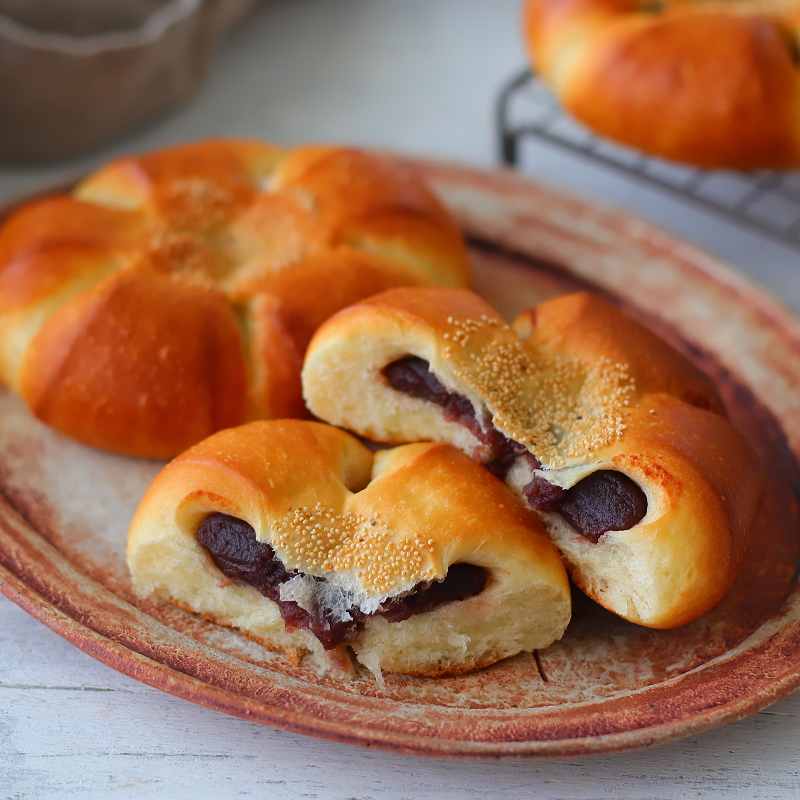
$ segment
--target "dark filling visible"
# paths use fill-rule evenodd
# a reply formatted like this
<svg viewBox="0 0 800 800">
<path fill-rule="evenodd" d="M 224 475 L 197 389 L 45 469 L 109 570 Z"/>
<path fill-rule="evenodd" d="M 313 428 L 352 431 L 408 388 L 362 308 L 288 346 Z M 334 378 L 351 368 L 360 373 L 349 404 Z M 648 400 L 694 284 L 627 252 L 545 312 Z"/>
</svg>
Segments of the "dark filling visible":
<svg viewBox="0 0 800 800">
<path fill-rule="evenodd" d="M 360 623 L 371 617 L 354 605 L 347 610 L 352 620 L 335 619 L 330 609 L 318 607 L 309 612 L 293 601 L 280 600 L 280 586 L 301 572 L 294 570 L 287 570 L 270 545 L 257 541 L 254 529 L 246 522 L 235 517 L 215 512 L 209 515 L 198 528 L 196 538 L 199 544 L 207 550 L 215 564 L 226 577 L 248 583 L 278 605 L 287 630 L 306 629 L 318 638 L 326 650 L 331 649 L 352 636 Z M 453 564 L 442 582 L 417 584 L 406 596 L 389 600 L 373 614 L 383 616 L 390 622 L 399 622 L 419 613 L 430 611 L 447 602 L 463 600 L 478 594 L 485 588 L 489 576 L 483 568 L 470 564 Z M 323 578 L 312 576 L 316 581 L 324 582 Z"/>
<path fill-rule="evenodd" d="M 400 622 L 416 614 L 427 612 L 451 601 L 460 601 L 481 593 L 486 585 L 489 576 L 482 567 L 467 563 L 458 563 L 450 566 L 444 580 L 427 584 L 419 584 L 408 594 L 402 597 L 388 600 L 376 613 L 384 617 L 390 622 Z"/>
<path fill-rule="evenodd" d="M 487 432 L 477 418 L 472 404 L 467 398 L 447 390 L 430 370 L 428 361 L 415 356 L 410 356 L 391 363 L 384 368 L 383 373 L 392 388 L 408 395 L 432 402 L 442 407 L 445 419 L 464 425 L 489 451 L 489 457 L 483 464 L 500 478 L 505 478 L 510 468 L 518 457 L 525 457 L 529 462 L 532 469 L 537 469 L 541 466 L 537 459 L 523 446 L 506 437 L 492 425 Z"/>
<path fill-rule="evenodd" d="M 626 530 L 631 528 L 643 518 L 647 511 L 647 500 L 643 490 L 632 480 L 620 472 L 607 470 L 593 473 L 582 480 L 565 492 L 557 507 L 558 512 L 577 530 L 589 540 L 596 543 L 603 534 L 610 530 Z"/>
<path fill-rule="evenodd" d="M 598 471 L 565 490 L 536 475 L 522 490 L 531 509 L 543 511 L 557 511 L 580 533 L 595 544 L 608 530 L 627 530 L 637 524 L 646 514 L 647 502 L 645 494 L 637 484 L 625 475 L 615 471 Z M 443 408 L 445 419 L 465 425 L 489 450 L 489 456 L 484 465 L 500 478 L 505 478 L 518 457 L 525 457 L 533 470 L 540 468 L 541 464 L 525 447 L 506 437 L 492 425 L 487 432 L 483 429 L 469 400 L 446 389 L 430 369 L 429 362 L 415 356 L 409 356 L 391 363 L 384 368 L 383 373 L 392 388 L 408 395 L 432 402 Z"/>
<path fill-rule="evenodd" d="M 523 487 L 522 491 L 532 509 L 543 511 L 553 511 L 558 510 L 560 503 L 567 491 L 556 485 L 552 484 L 542 477 L 534 476 L 530 483 Z"/>
</svg>

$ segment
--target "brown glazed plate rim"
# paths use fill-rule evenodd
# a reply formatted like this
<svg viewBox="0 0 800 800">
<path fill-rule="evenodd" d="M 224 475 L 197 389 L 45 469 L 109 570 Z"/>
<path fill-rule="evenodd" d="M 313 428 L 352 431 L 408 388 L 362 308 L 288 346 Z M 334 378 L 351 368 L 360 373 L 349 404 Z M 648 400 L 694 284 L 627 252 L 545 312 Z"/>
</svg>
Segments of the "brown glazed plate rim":
<svg viewBox="0 0 800 800">
<path fill-rule="evenodd" d="M 445 726 L 460 726 L 461 736 L 434 736 L 416 723 L 406 704 L 388 698 L 347 695 L 346 709 L 340 694 L 257 666 L 239 671 L 234 659 L 161 624 L 83 573 L 29 525 L 4 499 L 0 499 L 0 592 L 71 643 L 111 667 L 142 682 L 200 705 L 284 730 L 340 742 L 408 754 L 457 758 L 563 757 L 624 751 L 664 743 L 740 719 L 777 701 L 800 686 L 800 590 L 796 584 L 778 612 L 737 647 L 693 669 L 650 686 L 580 703 L 529 709 L 427 708 Z M 486 171 L 439 163 L 406 160 L 438 191 L 470 237 L 556 264 L 569 264 L 569 271 L 619 294 L 626 301 L 676 327 L 678 333 L 690 333 L 692 308 L 666 308 L 647 281 L 636 279 L 635 259 L 649 258 L 661 269 L 659 280 L 710 302 L 720 321 L 709 344 L 723 348 L 731 325 L 746 333 L 754 358 L 760 348 L 785 362 L 784 385 L 800 393 L 800 324 L 790 312 L 728 266 L 663 231 L 628 214 L 571 197 L 506 172 Z M 782 426 L 788 448 L 795 460 L 800 452 L 800 402 L 796 409 L 790 398 L 768 397 L 769 386 L 745 370 L 737 377 L 764 402 Z"/>
</svg>

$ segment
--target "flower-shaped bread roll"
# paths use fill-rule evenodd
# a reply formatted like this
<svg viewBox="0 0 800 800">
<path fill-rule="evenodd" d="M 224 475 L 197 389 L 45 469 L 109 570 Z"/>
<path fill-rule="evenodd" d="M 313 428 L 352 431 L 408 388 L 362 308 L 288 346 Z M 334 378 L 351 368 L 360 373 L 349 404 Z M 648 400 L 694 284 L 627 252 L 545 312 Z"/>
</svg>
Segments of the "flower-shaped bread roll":
<svg viewBox="0 0 800 800">
<path fill-rule="evenodd" d="M 305 348 L 316 327 L 334 312 L 355 301 L 397 285 L 467 285 L 467 255 L 458 229 L 438 201 L 408 171 L 382 158 L 343 148 L 307 147 L 285 152 L 264 143 L 220 140 L 182 146 L 114 161 L 79 184 L 72 194 L 45 198 L 22 207 L 0 228 L 0 378 L 20 394 L 35 415 L 61 432 L 93 446 L 133 455 L 170 458 L 215 431 L 253 419 L 303 415 L 299 373 Z"/>
<path fill-rule="evenodd" d="M 540 522 L 503 483 L 450 444 L 417 443 L 373 454 L 349 434 L 320 423 L 286 420 L 253 423 L 214 435 L 171 462 L 152 483 L 133 520 L 128 541 L 128 561 L 136 589 L 142 596 L 156 595 L 219 623 L 233 626 L 298 661 L 306 653 L 339 655 L 348 644 L 360 662 L 380 676 L 380 670 L 430 676 L 466 672 L 518 653 L 548 646 L 563 634 L 570 616 L 570 595 L 566 570 Z"/>
<path fill-rule="evenodd" d="M 304 393 L 310 410 L 322 419 L 383 443 L 430 440 L 455 444 L 508 483 L 543 518 L 578 585 L 598 602 L 631 621 L 654 627 L 672 627 L 688 622 L 711 608 L 724 595 L 741 567 L 760 503 L 762 488 L 757 456 L 724 416 L 724 406 L 711 380 L 667 344 L 601 299 L 585 292 L 548 301 L 521 315 L 512 329 L 480 297 L 461 289 L 394 289 L 342 311 L 319 329 L 309 348 L 303 372 Z"/>
</svg>

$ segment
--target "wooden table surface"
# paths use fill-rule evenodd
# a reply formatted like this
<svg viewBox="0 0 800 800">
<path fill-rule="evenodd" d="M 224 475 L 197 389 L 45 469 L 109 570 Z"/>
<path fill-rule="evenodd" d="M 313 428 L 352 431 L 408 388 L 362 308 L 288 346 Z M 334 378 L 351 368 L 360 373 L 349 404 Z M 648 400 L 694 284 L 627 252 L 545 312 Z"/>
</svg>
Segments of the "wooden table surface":
<svg viewBox="0 0 800 800">
<path fill-rule="evenodd" d="M 96 662 L 0 596 L 0 798 L 206 798 L 235 797 L 409 800 L 479 798 L 800 798 L 800 692 L 737 724 L 660 748 L 628 754 L 557 762 L 450 762 L 418 759 L 338 745 L 277 731 L 201 708 L 146 687 Z M 83 172 L 114 154 L 214 135 L 254 136 L 284 142 L 341 141 L 491 166 L 495 162 L 492 105 L 497 88 L 524 63 L 518 37 L 518 0 L 275 0 L 264 4 L 229 40 L 209 81 L 193 103 L 99 154 L 55 167 L 0 169 L 0 202 Z M 526 162 L 527 171 L 538 178 L 644 215 L 718 253 L 800 311 L 800 253 L 734 227 L 706 213 L 561 152 L 535 145 Z"/>
</svg>

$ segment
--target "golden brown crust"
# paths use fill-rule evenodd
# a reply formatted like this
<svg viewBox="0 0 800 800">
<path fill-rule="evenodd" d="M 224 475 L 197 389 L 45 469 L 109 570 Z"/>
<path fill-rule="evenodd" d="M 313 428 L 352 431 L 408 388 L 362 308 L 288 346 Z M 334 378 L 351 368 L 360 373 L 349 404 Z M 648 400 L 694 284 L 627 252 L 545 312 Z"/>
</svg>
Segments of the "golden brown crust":
<svg viewBox="0 0 800 800">
<path fill-rule="evenodd" d="M 409 273 L 400 265 L 395 269 L 384 259 L 354 249 L 316 257 L 290 270 L 279 271 L 259 281 L 259 294 L 269 298 L 283 326 L 292 339 L 299 354 L 304 354 L 313 335 L 321 324 L 338 311 L 373 294 L 379 294 L 392 288 L 408 285 Z"/>
<path fill-rule="evenodd" d="M 627 366 L 626 372 L 635 385 L 636 394 L 632 401 L 652 392 L 668 394 L 692 405 L 725 415 L 724 404 L 714 383 L 706 374 L 659 337 L 600 298 L 588 292 L 579 292 L 548 300 L 520 314 L 514 322 L 514 330 L 529 347 L 592 363 L 604 358 Z"/>
<path fill-rule="evenodd" d="M 635 382 L 627 364 L 615 359 L 585 347 L 570 354 L 557 347 L 535 347 L 523 341 L 482 298 L 464 289 L 406 288 L 391 290 L 343 310 L 322 326 L 312 341 L 303 370 L 304 395 L 311 411 L 321 418 L 383 441 L 399 442 L 437 437 L 406 428 L 407 420 L 398 416 L 396 427 L 386 424 L 380 411 L 375 419 L 343 401 L 354 376 L 348 374 L 361 368 L 373 378 L 372 389 L 386 400 L 392 393 L 381 371 L 391 362 L 412 354 L 426 360 L 445 387 L 471 401 L 485 429 L 489 421 L 506 436 L 526 446 L 546 467 L 559 467 L 589 458 L 593 451 L 614 441 L 624 429 L 624 412 L 637 398 Z M 707 388 L 692 365 L 654 337 L 661 350 L 672 352 L 687 374 Z M 623 317 L 604 303 L 595 316 L 595 323 L 607 323 L 601 310 Z M 659 390 L 680 382 L 677 376 L 659 385 Z M 623 318 L 623 336 L 636 324 Z M 423 401 L 416 401 L 416 411 L 423 413 Z M 562 437 L 556 430 L 572 432 Z M 480 451 L 477 439 L 472 445 Z M 637 369 L 644 370 L 644 360 Z"/>
<path fill-rule="evenodd" d="M 558 573 L 551 546 L 538 520 L 517 501 L 507 487 L 454 448 L 444 444 L 415 444 L 374 455 L 353 437 L 331 426 L 298 420 L 276 420 L 249 424 L 215 434 L 173 460 L 154 481 L 141 503 L 137 516 L 170 507 L 176 514 L 185 513 L 187 524 L 217 510 L 244 519 L 255 528 L 257 539 L 271 543 L 290 568 L 321 576 L 330 571 L 327 558 L 336 563 L 336 570 L 345 570 L 345 563 L 354 564 L 362 591 L 375 596 L 444 577 L 448 566 L 487 549 L 490 560 L 517 555 L 546 564 Z M 337 545 L 318 550 L 304 524 L 307 518 L 316 524 L 315 507 L 352 517 L 353 529 L 336 523 Z M 370 566 L 381 562 L 391 586 L 383 587 Z M 148 531 L 134 519 L 131 530 L 130 547 Z M 389 561 L 386 555 L 397 546 L 408 555 Z M 303 525 L 294 526 L 295 511 L 301 514 Z"/>
<path fill-rule="evenodd" d="M 378 655 L 379 666 L 396 671 L 430 675 L 453 674 L 482 666 L 521 650 L 532 635 L 544 647 L 562 634 L 569 617 L 569 589 L 563 565 L 541 524 L 503 484 L 454 447 L 443 444 L 414 444 L 374 454 L 347 433 L 319 423 L 289 419 L 254 423 L 218 433 L 195 446 L 169 464 L 150 486 L 132 522 L 128 543 L 128 560 L 138 592 L 164 596 L 209 618 L 233 624 L 278 649 L 312 646 L 307 632 L 287 633 L 279 619 L 261 627 L 254 621 L 264 609 L 277 607 L 253 588 L 226 582 L 194 538 L 199 525 L 212 511 L 228 514 L 249 522 L 258 540 L 269 543 L 285 566 L 340 588 L 366 613 L 372 613 L 384 602 L 430 580 L 443 580 L 452 564 L 471 563 L 489 572 L 488 586 L 477 596 L 394 624 L 379 618 L 370 621 L 352 644 L 364 663 L 370 664 L 369 654 L 397 635 L 410 637 L 418 626 L 434 622 L 450 632 L 448 641 L 413 641 L 406 654 Z M 490 630 L 506 613 L 502 598 L 519 603 L 536 596 L 553 604 L 548 608 L 528 607 L 529 620 L 512 619 L 508 624 L 521 625 L 522 635 L 504 644 L 481 639 L 473 646 L 464 638 L 470 629 Z"/>
<path fill-rule="evenodd" d="M 628 530 L 610 530 L 593 544 L 556 513 L 542 513 L 578 584 L 603 605 L 633 621 L 657 628 L 684 624 L 712 607 L 728 589 L 742 563 L 760 502 L 762 488 L 757 456 L 725 417 L 723 403 L 712 381 L 677 351 L 606 302 L 585 292 L 557 298 L 521 314 L 511 330 L 484 301 L 464 290 L 398 288 L 344 310 L 321 326 L 311 343 L 303 369 L 303 391 L 310 409 L 319 417 L 381 442 L 428 440 L 451 442 L 490 466 L 498 451 L 485 445 L 494 425 L 537 458 L 540 468 L 518 453 L 505 468 L 506 481 L 519 495 L 536 477 L 567 490 L 594 472 L 611 470 L 627 474 L 647 495 L 647 515 Z M 438 404 L 394 390 L 383 372 L 388 364 L 409 356 L 423 358 L 443 387 L 470 400 L 473 418 L 464 417 L 463 402 L 446 412 Z M 483 433 L 475 433 L 474 420 L 478 421 Z"/>
<path fill-rule="evenodd" d="M 165 458 L 184 449 L 213 431 L 234 425 L 247 416 L 247 373 L 240 330 L 228 305 L 213 291 L 174 282 L 158 273 L 121 272 L 84 293 L 55 313 L 33 340 L 25 358 L 21 379 L 21 391 L 34 414 L 52 427 L 90 445 L 136 455 Z"/>
<path fill-rule="evenodd" d="M 344 306 L 394 286 L 468 282 L 467 253 L 455 224 L 438 201 L 406 170 L 382 158 L 338 147 L 299 148 L 288 153 L 259 142 L 218 140 L 182 146 L 115 161 L 82 182 L 71 196 L 47 198 L 19 209 L 0 230 L 0 375 L 44 421 L 68 435 L 98 447 L 135 455 L 170 457 L 216 430 L 257 417 L 305 416 L 298 373 L 305 348 L 317 325 Z M 209 330 L 200 330 L 207 313 Z"/>
<path fill-rule="evenodd" d="M 480 443 L 466 428 L 453 421 L 443 420 L 441 410 L 419 400 L 411 400 L 411 416 L 398 406 L 387 415 L 385 404 L 395 406 L 399 397 L 380 373 L 390 362 L 412 355 L 425 359 L 447 388 L 470 399 L 474 405 L 489 405 L 488 415 L 523 434 L 532 407 L 512 396 L 510 402 L 504 387 L 519 380 L 528 382 L 519 369 L 527 357 L 516 334 L 482 298 L 467 290 L 451 288 L 393 289 L 341 311 L 321 327 L 310 344 L 303 370 L 303 392 L 309 409 L 318 417 L 384 443 L 399 443 L 424 440 L 445 440 L 469 451 L 480 451 Z M 498 362 L 497 353 L 506 361 L 508 381 L 494 382 L 485 393 L 484 384 L 493 371 L 478 358 L 481 353 L 490 353 L 490 361 Z M 362 396 L 361 389 L 366 378 L 369 395 Z M 442 427 L 448 430 L 444 439 L 437 434 Z M 400 404 L 408 406 L 407 397 Z"/>
<path fill-rule="evenodd" d="M 724 167 L 737 169 L 792 168 L 800 164 L 800 81 L 796 41 L 800 27 L 800 7 L 791 0 L 762 0 L 721 3 L 702 0 L 645 4 L 636 0 L 529 0 L 526 7 L 525 32 L 538 72 L 549 82 L 570 112 L 601 134 L 653 154 L 706 167 Z"/>
<path fill-rule="evenodd" d="M 647 517 L 631 529 L 607 534 L 596 545 L 559 525 L 553 535 L 577 585 L 596 600 L 634 622 L 656 628 L 671 628 L 690 622 L 714 606 L 730 588 L 743 563 L 764 491 L 758 461 L 748 443 L 724 418 L 663 394 L 647 394 L 628 417 L 626 434 L 612 446 L 596 454 L 595 469 L 615 469 L 629 476 L 648 493 Z M 635 602 L 622 602 L 620 587 L 611 583 L 627 581 L 647 589 Z M 620 552 L 625 552 L 629 570 L 637 573 L 633 580 L 622 572 Z M 602 571 L 589 567 L 601 562 Z M 615 573 L 613 559 L 620 559 Z M 606 553 L 612 567 L 604 564 Z"/>
<path fill-rule="evenodd" d="M 300 374 L 304 349 L 298 342 L 295 328 L 287 323 L 286 315 L 282 313 L 280 297 L 266 292 L 254 296 L 249 304 L 249 367 L 253 404 L 247 416 L 252 419 L 307 418 L 308 414 L 303 401 Z"/>
</svg>

